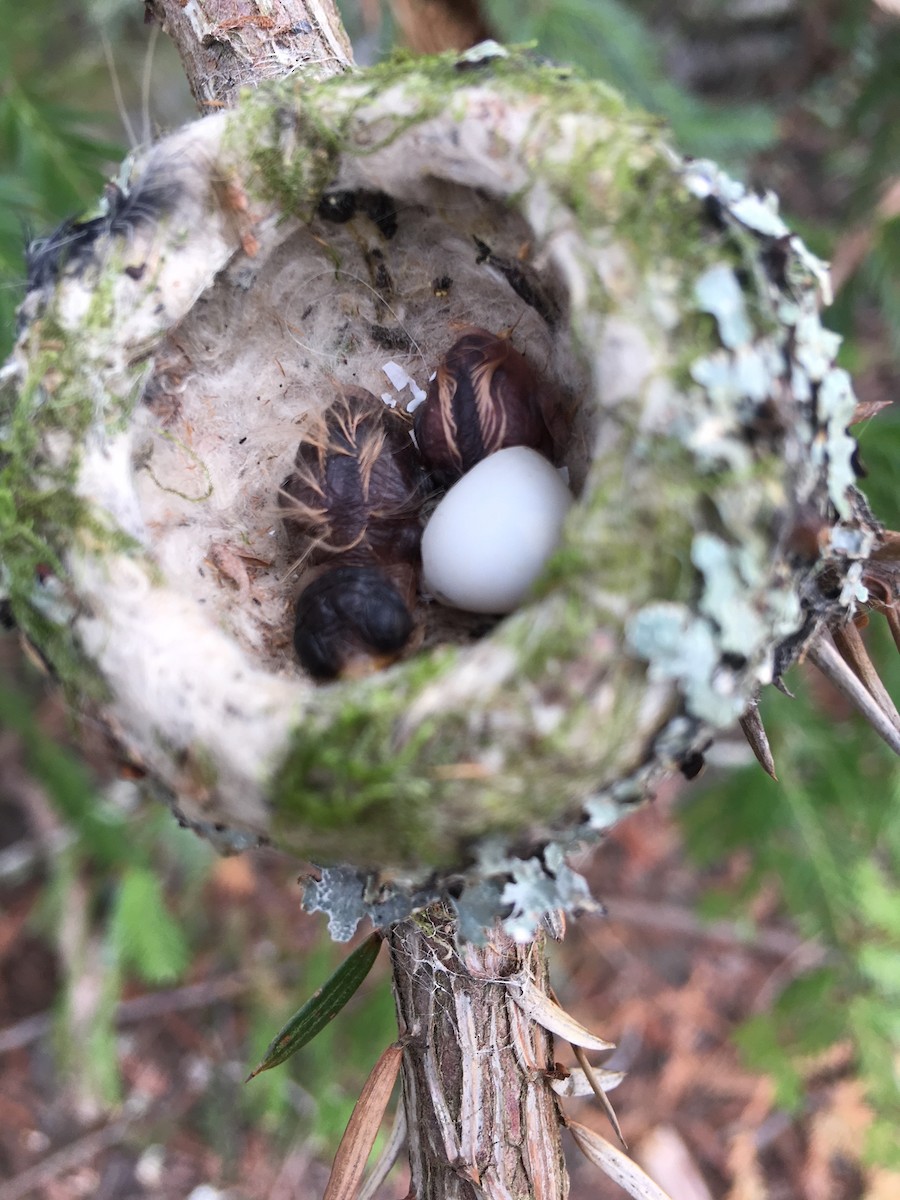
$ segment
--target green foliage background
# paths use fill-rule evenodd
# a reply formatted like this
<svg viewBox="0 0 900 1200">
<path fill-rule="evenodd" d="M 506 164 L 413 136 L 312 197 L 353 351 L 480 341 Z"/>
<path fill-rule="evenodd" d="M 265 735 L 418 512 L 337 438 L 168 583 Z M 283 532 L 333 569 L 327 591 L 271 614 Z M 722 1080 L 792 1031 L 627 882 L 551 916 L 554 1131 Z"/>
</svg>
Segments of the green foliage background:
<svg viewBox="0 0 900 1200">
<path fill-rule="evenodd" d="M 816 707 L 802 678 L 794 702 L 774 693 L 763 702 L 780 778 L 777 787 L 753 767 L 692 795 L 682 817 L 689 847 L 699 862 L 717 861 L 739 846 L 748 849 L 753 863 L 740 894 L 709 896 L 709 913 L 746 911 L 758 887 L 777 878 L 788 911 L 803 932 L 826 940 L 832 951 L 829 965 L 783 993 L 775 1015 L 748 1023 L 739 1039 L 749 1062 L 777 1077 L 781 1103 L 796 1108 L 804 1104 L 801 1064 L 805 1056 L 849 1035 L 878 1116 L 869 1150 L 877 1160 L 899 1166 L 900 1088 L 900 781 L 895 760 L 853 716 Z M 867 244 L 831 316 L 846 339 L 842 357 L 853 370 L 889 392 L 899 373 L 892 355 L 900 343 L 900 219 L 881 198 L 900 175 L 900 21 L 885 19 L 870 4 L 846 0 L 831 5 L 821 54 L 798 88 L 763 87 L 748 95 L 699 95 L 672 81 L 665 55 L 673 15 L 694 6 L 611 0 L 491 0 L 485 7 L 504 39 L 536 42 L 539 52 L 610 80 L 636 102 L 668 119 L 679 144 L 693 154 L 714 156 L 753 179 L 789 179 L 799 160 L 788 131 L 800 122 L 814 132 L 813 147 L 800 161 L 822 203 L 788 208 L 787 215 L 823 255 L 853 227 L 864 231 Z M 115 0 L 26 4 L 0 0 L 0 330 L 0 358 L 11 344 L 15 306 L 21 296 L 23 229 L 44 232 L 54 223 L 91 205 L 121 156 L 125 142 L 98 30 L 103 28 L 119 65 L 126 107 L 138 129 L 145 123 L 141 99 L 145 34 L 137 5 Z M 30 769 L 46 788 L 73 838 L 55 868 L 47 909 L 66 905 L 77 879 L 91 878 L 106 950 L 107 1019 L 75 1057 L 107 1097 L 117 1087 L 111 1011 L 126 976 L 153 984 L 181 979 L 204 934 L 190 902 L 210 869 L 210 853 L 153 809 L 127 815 L 101 798 L 80 764 L 41 733 L 30 714 L 40 684 L 32 674 L 0 686 L 0 727 L 19 733 Z M 859 433 L 870 476 L 865 486 L 878 514 L 893 528 L 900 526 L 900 422 L 889 413 Z M 334 1072 L 336 1029 L 331 1027 L 292 1068 L 333 1080 L 318 1098 L 315 1132 L 327 1143 L 344 1127 L 350 1104 Z M 165 125 L 192 115 L 172 49 L 160 42 L 152 78 L 150 116 Z M 249 1099 L 256 1116 L 276 1128 L 288 1113 L 284 1077 L 272 1071 Z M 250 1062 L 299 1002 L 275 989 L 275 1003 L 257 1005 Z M 888 688 L 900 697 L 900 661 L 881 630 L 873 631 Z M 392 1017 L 386 991 L 372 1001 L 368 1021 L 389 1041 Z M 355 1046 L 351 1022 L 341 1023 L 341 1062 L 365 1061 L 370 1044 Z M 324 944 L 309 967 L 304 993 L 334 967 L 334 952 Z M 357 4 L 343 4 L 350 33 L 365 35 Z M 369 36 L 369 47 L 391 41 L 388 20 Z"/>
</svg>

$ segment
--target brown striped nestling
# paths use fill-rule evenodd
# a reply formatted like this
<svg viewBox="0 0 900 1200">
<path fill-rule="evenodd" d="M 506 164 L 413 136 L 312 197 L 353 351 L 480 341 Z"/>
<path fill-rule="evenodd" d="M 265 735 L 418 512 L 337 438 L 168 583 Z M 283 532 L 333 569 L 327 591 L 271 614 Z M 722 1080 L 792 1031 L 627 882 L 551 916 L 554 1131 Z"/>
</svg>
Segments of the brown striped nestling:
<svg viewBox="0 0 900 1200">
<path fill-rule="evenodd" d="M 551 459 L 556 458 L 554 439 L 545 413 L 550 399 L 549 387 L 508 340 L 473 325 L 449 349 L 440 362 L 426 398 L 414 415 L 414 430 L 420 454 L 440 485 L 449 486 L 489 454 L 510 446 L 529 446 Z"/>
<path fill-rule="evenodd" d="M 294 469 L 280 486 L 279 503 L 290 552 L 306 572 L 295 610 L 294 646 L 301 665 L 317 680 L 359 676 L 389 664 L 400 655 L 414 634 L 413 610 L 418 588 L 421 530 L 419 511 L 423 497 L 423 473 L 405 421 L 364 388 L 347 386 L 325 412 L 309 421 L 295 456 Z"/>
</svg>

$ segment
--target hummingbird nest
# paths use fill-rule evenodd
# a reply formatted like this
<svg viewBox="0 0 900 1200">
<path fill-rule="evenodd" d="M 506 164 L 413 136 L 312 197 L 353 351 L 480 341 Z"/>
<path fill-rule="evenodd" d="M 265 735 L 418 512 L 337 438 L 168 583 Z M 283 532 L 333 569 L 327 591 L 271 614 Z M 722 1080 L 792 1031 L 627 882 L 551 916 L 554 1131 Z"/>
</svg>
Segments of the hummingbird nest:
<svg viewBox="0 0 900 1200">
<path fill-rule="evenodd" d="M 680 159 L 655 121 L 629 109 L 612 90 L 490 46 L 464 56 L 399 62 L 311 86 L 295 79 L 258 89 L 234 110 L 204 118 L 137 156 L 107 191 L 101 211 L 32 246 L 20 335 L 3 377 L 2 587 L 18 623 L 81 703 L 103 719 L 123 752 L 170 800 L 183 821 L 232 850 L 266 839 L 327 867 L 306 902 L 329 908 L 342 937 L 365 910 L 383 924 L 448 891 L 472 936 L 501 912 L 523 937 L 546 910 L 587 903 L 584 885 L 562 862 L 564 848 L 598 836 L 672 770 L 695 771 L 712 736 L 740 721 L 763 761 L 768 751 L 754 706 L 759 690 L 806 652 L 854 687 L 829 636 L 873 600 L 894 614 L 893 546 L 855 486 L 852 383 L 834 363 L 839 341 L 818 319 L 829 290 L 827 270 L 782 223 L 774 197 L 752 194 L 709 163 Z M 407 588 L 415 632 L 393 665 L 369 676 L 319 684 L 297 664 L 291 637 L 304 563 L 284 522 L 283 485 L 338 396 L 363 389 L 402 420 L 467 328 L 507 340 L 538 381 L 558 457 L 576 498 L 557 548 L 524 606 L 503 619 L 458 614 Z M 900 742 L 891 702 L 859 684 L 857 697 L 888 741 Z"/>
</svg>

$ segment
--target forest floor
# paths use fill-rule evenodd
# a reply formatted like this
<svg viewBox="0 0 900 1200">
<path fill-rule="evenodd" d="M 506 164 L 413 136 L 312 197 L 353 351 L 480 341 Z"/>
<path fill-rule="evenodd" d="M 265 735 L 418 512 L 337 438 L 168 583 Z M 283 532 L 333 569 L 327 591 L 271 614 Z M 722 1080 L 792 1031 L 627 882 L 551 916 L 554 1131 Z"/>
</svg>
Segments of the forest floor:
<svg viewBox="0 0 900 1200">
<path fill-rule="evenodd" d="M 79 1012 L 97 1015 L 104 967 L 74 971 L 64 937 L 47 925 L 47 892 L 55 879 L 70 912 L 85 898 L 86 923 L 102 930 L 104 885 L 83 861 L 59 884 L 65 837 L 46 795 L 27 771 L 19 738 L 7 729 L 0 741 L 0 1200 L 138 1200 L 312 1200 L 322 1195 L 334 1141 L 369 1067 L 391 1036 L 386 962 L 381 960 L 350 1008 L 335 1020 L 322 1053 L 296 1064 L 290 1084 L 253 1111 L 243 1077 L 259 1055 L 254 1023 L 275 1034 L 283 1012 L 298 1007 L 313 988 L 304 976 L 311 955 L 335 963 L 347 949 L 329 947 L 322 917 L 300 913 L 297 864 L 267 851 L 203 862 L 201 883 L 191 885 L 192 964 L 176 985 L 151 989 L 126 977 L 120 993 L 111 1052 L 119 1099 L 102 1101 L 90 1076 L 102 1049 L 79 1054 L 78 1039 L 91 1043 L 91 1017 L 79 1027 Z M 807 1065 L 802 1103 L 793 1115 L 779 1104 L 772 1079 L 747 1069 L 731 1037 L 743 1021 L 766 1011 L 786 984 L 823 962 L 823 948 L 800 939 L 780 918 L 777 886 L 763 890 L 747 926 L 698 917 L 698 900 L 708 888 L 735 885 L 747 865 L 740 854 L 704 872 L 686 861 L 676 818 L 680 789 L 675 786 L 618 826 L 602 847 L 580 864 L 608 913 L 570 921 L 565 941 L 551 948 L 552 980 L 562 1002 L 581 1022 L 618 1045 L 604 1066 L 628 1072 L 612 1098 L 633 1155 L 674 1200 L 840 1200 L 896 1196 L 897 1179 L 865 1177 L 859 1155 L 869 1116 L 848 1047 L 840 1044 Z M 573 1200 L 616 1200 L 625 1194 L 587 1163 L 568 1142 Z M 594 1101 L 566 1101 L 568 1115 L 612 1138 L 606 1118 Z M 41 727 L 66 740 L 67 728 L 60 702 L 47 694 L 37 708 Z M 407 1196 L 408 1173 L 399 1166 L 379 1194 L 385 1198 Z M 0 640 L 0 652 L 8 669 L 17 655 L 11 635 Z M 169 879 L 167 894 L 177 908 L 178 879 Z M 329 1105 L 336 1115 L 333 1128 L 319 1118 Z M 69 1017 L 58 1015 L 67 988 Z"/>
</svg>

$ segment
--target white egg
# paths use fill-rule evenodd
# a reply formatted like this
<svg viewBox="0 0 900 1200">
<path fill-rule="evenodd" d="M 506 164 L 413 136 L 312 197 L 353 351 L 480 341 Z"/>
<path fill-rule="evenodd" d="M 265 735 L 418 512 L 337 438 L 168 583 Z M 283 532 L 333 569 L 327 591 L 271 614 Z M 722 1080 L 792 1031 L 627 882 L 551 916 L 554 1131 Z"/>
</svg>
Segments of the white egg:
<svg viewBox="0 0 900 1200">
<path fill-rule="evenodd" d="M 563 521 L 574 499 L 552 463 L 534 450 L 524 447 L 509 447 L 490 455 L 465 474 L 440 501 L 425 529 L 422 541 L 423 576 L 426 589 L 447 605 L 474 612 L 505 614 L 521 605 L 560 540 Z"/>
</svg>

